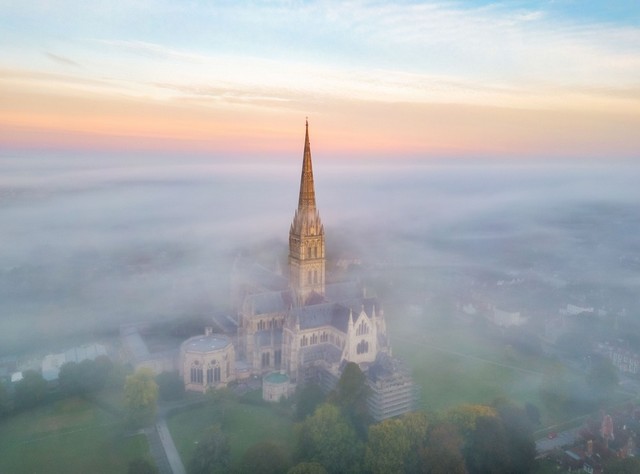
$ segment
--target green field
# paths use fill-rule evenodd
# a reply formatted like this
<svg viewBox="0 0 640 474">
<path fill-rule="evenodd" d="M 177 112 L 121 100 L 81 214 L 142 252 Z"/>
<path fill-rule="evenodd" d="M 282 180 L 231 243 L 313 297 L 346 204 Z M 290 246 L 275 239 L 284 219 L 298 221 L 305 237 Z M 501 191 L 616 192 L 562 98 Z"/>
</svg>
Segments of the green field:
<svg viewBox="0 0 640 474">
<path fill-rule="evenodd" d="M 541 413 L 542 426 L 567 421 L 572 415 L 566 412 L 550 411 L 540 399 L 539 391 L 543 373 L 554 361 L 545 357 L 524 355 L 502 344 L 497 344 L 485 335 L 454 324 L 446 327 L 427 326 L 420 331 L 397 330 L 392 333 L 391 338 L 394 354 L 404 360 L 412 371 L 415 380 L 420 388 L 419 407 L 429 411 L 442 411 L 464 403 L 488 404 L 498 397 L 508 398 L 522 405 L 528 402 L 537 406 Z M 568 372 L 569 377 L 584 377 L 583 375 Z"/>
<path fill-rule="evenodd" d="M 185 465 L 189 462 L 195 449 L 197 442 L 208 427 L 218 422 L 229 439 L 231 450 L 231 463 L 236 466 L 241 460 L 247 448 L 258 442 L 269 441 L 281 444 L 288 453 L 294 443 L 293 430 L 293 423 L 290 417 L 279 412 L 280 407 L 276 405 L 270 406 L 249 404 L 234 400 L 226 400 L 215 405 L 209 404 L 192 408 L 169 417 L 167 423 L 175 444 Z"/>
<path fill-rule="evenodd" d="M 5 473 L 126 473 L 129 462 L 134 458 L 147 457 L 148 449 L 146 437 L 142 434 L 131 435 L 123 428 L 121 420 L 79 397 L 62 400 L 15 415 L 0 423 L 0 472 Z"/>
</svg>

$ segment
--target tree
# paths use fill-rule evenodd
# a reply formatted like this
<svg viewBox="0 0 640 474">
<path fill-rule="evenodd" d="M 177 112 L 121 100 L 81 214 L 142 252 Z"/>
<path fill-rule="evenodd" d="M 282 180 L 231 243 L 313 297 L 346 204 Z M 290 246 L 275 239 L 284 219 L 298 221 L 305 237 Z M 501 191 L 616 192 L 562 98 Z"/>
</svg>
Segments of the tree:
<svg viewBox="0 0 640 474">
<path fill-rule="evenodd" d="M 124 364 L 116 361 L 112 363 L 110 370 L 105 380 L 105 386 L 114 388 L 123 389 L 126 377 L 132 373 L 132 367 L 128 364 Z"/>
<path fill-rule="evenodd" d="M 219 425 L 214 425 L 207 430 L 199 442 L 188 465 L 188 472 L 191 474 L 220 474 L 228 472 L 230 459 L 230 445 L 227 437 L 222 431 Z"/>
<path fill-rule="evenodd" d="M 105 355 L 100 355 L 91 363 L 93 374 L 91 388 L 95 391 L 102 390 L 106 385 L 110 375 L 113 369 L 114 365 L 110 358 Z"/>
<path fill-rule="evenodd" d="M 466 474 L 465 462 L 462 453 L 463 439 L 459 432 L 453 424 L 446 422 L 442 422 L 435 425 L 429 429 L 424 449 L 419 451 L 419 455 L 421 460 L 420 469 L 414 472 L 423 472 L 429 474 Z"/>
<path fill-rule="evenodd" d="M 406 430 L 410 445 L 409 453 L 405 458 L 405 470 L 408 472 L 418 472 L 421 464 L 419 454 L 424 447 L 426 439 L 427 430 L 429 425 L 426 414 L 420 411 L 403 414 L 400 419 Z"/>
<path fill-rule="evenodd" d="M 479 418 L 484 417 L 495 417 L 497 414 L 495 408 L 488 406 L 475 404 L 463 404 L 448 411 L 446 418 L 449 422 L 456 426 L 460 433 L 465 437 L 476 428 L 476 423 Z"/>
<path fill-rule="evenodd" d="M 530 402 L 526 402 L 525 407 L 526 413 L 529 420 L 532 424 L 536 426 L 541 424 L 541 415 L 539 410 L 537 406 Z"/>
<path fill-rule="evenodd" d="M 322 404 L 316 410 L 314 414 L 295 426 L 296 441 L 296 460 L 301 461 L 319 462 L 330 473 L 340 473 L 357 471 L 361 462 L 362 452 L 362 446 L 352 426 L 344 420 L 339 408 L 330 404 Z"/>
<path fill-rule="evenodd" d="M 507 436 L 501 420 L 495 416 L 487 417 L 477 417 L 475 429 L 469 434 L 466 445 L 464 449 L 464 455 L 467 468 L 470 474 L 506 474 L 516 471 L 511 471 L 511 467 L 509 455 L 507 448 Z"/>
<path fill-rule="evenodd" d="M 6 416 L 10 413 L 12 407 L 11 404 L 11 400 L 9 396 L 8 392 L 2 382 L 0 382 L 0 420 Z"/>
<path fill-rule="evenodd" d="M 547 407 L 557 409 L 561 409 L 566 405 L 570 398 L 570 388 L 567 379 L 566 369 L 559 361 L 545 368 L 540 387 L 540 394 L 542 399 Z"/>
<path fill-rule="evenodd" d="M 76 395 L 82 392 L 83 388 L 83 384 L 80 375 L 79 365 L 74 361 L 70 361 L 63 364 L 60 369 L 58 377 L 58 382 L 61 392 L 67 396 Z"/>
<path fill-rule="evenodd" d="M 104 388 L 113 364 L 107 356 L 99 356 L 95 360 L 87 359 L 83 360 L 79 363 L 72 361 L 67 362 L 63 364 L 59 372 L 58 381 L 61 391 L 67 395 L 84 395 L 98 391 Z"/>
<path fill-rule="evenodd" d="M 141 368 L 131 375 L 127 376 L 125 381 L 124 392 L 125 404 L 129 421 L 134 426 L 144 426 L 150 423 L 154 419 L 157 405 L 158 389 L 152 370 L 148 368 Z"/>
<path fill-rule="evenodd" d="M 298 420 L 303 420 L 308 416 L 313 414 L 316 408 L 324 401 L 325 397 L 321 388 L 317 384 L 309 383 L 296 392 L 296 401 L 295 418 Z"/>
<path fill-rule="evenodd" d="M 597 398 L 604 399 L 609 398 L 619 382 L 617 370 L 613 364 L 608 358 L 602 357 L 592 357 L 591 364 L 586 376 L 586 382 L 593 395 Z"/>
<path fill-rule="evenodd" d="M 23 373 L 23 379 L 16 383 L 14 395 L 15 405 L 20 408 L 30 408 L 39 404 L 44 400 L 47 394 L 47 382 L 45 381 L 40 373 L 33 370 L 28 370 Z"/>
<path fill-rule="evenodd" d="M 270 441 L 265 441 L 253 445 L 246 450 L 241 465 L 241 472 L 260 474 L 279 474 L 287 471 L 290 465 L 287 455 L 281 446 Z"/>
<path fill-rule="evenodd" d="M 326 469 L 320 464 L 315 462 L 303 462 L 296 465 L 287 471 L 287 474 L 328 474 Z"/>
<path fill-rule="evenodd" d="M 159 398 L 164 401 L 178 400 L 184 398 L 185 391 L 184 386 L 184 382 L 177 372 L 163 372 L 157 375 L 155 379 L 159 390 Z"/>
<path fill-rule="evenodd" d="M 511 472 L 516 472 L 525 474 L 531 471 L 534 464 L 536 453 L 536 449 L 532 426 L 525 410 L 506 400 L 498 400 L 494 404 L 500 418 L 503 424 L 507 440 L 506 446 L 510 462 Z"/>
<path fill-rule="evenodd" d="M 637 474 L 640 470 L 640 458 L 634 457 L 623 458 L 625 459 L 614 458 L 606 463 L 604 471 L 608 474 Z"/>
<path fill-rule="evenodd" d="M 402 474 L 405 470 L 405 459 L 411 449 L 411 444 L 407 429 L 400 419 L 388 419 L 369 427 L 368 438 L 365 453 L 365 468 L 375 474 Z"/>
<path fill-rule="evenodd" d="M 368 427 L 371 422 L 371 418 L 368 409 L 367 400 L 371 391 L 367 383 L 366 375 L 361 370 L 358 364 L 352 362 L 348 362 L 345 367 L 337 384 L 335 391 L 329 399 L 336 403 L 341 409 L 343 414 L 350 420 L 362 440 L 366 437 Z"/>
<path fill-rule="evenodd" d="M 158 469 L 154 464 L 147 460 L 142 458 L 138 458 L 131 461 L 128 466 L 127 474 L 158 474 Z"/>
</svg>

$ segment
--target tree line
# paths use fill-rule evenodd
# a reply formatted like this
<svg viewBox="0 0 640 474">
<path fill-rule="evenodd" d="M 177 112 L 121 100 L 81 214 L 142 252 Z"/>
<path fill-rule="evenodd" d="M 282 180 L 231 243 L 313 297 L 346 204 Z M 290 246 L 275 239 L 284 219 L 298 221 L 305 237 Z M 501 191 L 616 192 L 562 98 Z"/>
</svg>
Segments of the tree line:
<svg viewBox="0 0 640 474">
<path fill-rule="evenodd" d="M 376 423 L 370 417 L 367 407 L 368 388 L 365 376 L 356 363 L 348 363 L 334 390 L 325 397 L 319 386 L 308 384 L 297 393 L 293 415 L 299 421 L 294 425 L 295 441 L 291 455 L 281 446 L 269 441 L 258 443 L 247 450 L 239 466 L 231 466 L 229 440 L 219 425 L 212 426 L 202 437 L 187 466 L 190 474 L 239 471 L 263 474 L 279 473 L 300 474 L 367 473 L 375 474 L 424 473 L 432 474 L 531 473 L 535 465 L 535 446 L 532 421 L 526 410 L 507 400 L 497 400 L 490 405 L 462 405 L 442 414 L 428 414 L 420 410 Z"/>
</svg>

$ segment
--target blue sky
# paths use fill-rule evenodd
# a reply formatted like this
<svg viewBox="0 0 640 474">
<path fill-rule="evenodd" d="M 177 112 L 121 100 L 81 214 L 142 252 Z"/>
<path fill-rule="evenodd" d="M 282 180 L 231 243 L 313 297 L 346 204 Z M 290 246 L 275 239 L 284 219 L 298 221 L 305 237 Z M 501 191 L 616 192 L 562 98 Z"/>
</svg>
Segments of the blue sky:
<svg viewBox="0 0 640 474">
<path fill-rule="evenodd" d="M 94 2 L 64 1 L 0 2 L 0 67 L 5 73 L 0 86 L 10 100 L 0 123 L 13 130 L 0 138 L 13 148 L 27 147 L 39 133 L 50 147 L 70 147 L 77 140 L 100 147 L 105 134 L 124 136 L 144 148 L 144 139 L 157 136 L 176 142 L 201 141 L 203 149 L 229 149 L 246 133 L 258 147 L 274 148 L 268 137 L 281 141 L 305 115 L 317 118 L 333 148 L 348 147 L 348 143 L 370 137 L 376 150 L 403 148 L 403 153 L 454 154 L 545 154 L 561 148 L 559 155 L 580 155 L 594 148 L 594 130 L 602 131 L 597 153 L 611 149 L 617 156 L 632 157 L 639 144 L 631 132 L 640 122 L 640 3 L 631 1 L 387 2 L 185 2 L 153 0 Z M 186 131 L 169 119 L 181 113 L 192 126 Z M 356 122 L 353 137 L 346 136 L 344 126 Z M 564 126 L 568 133 L 541 144 L 556 133 Z M 431 147 L 420 140 L 436 135 Z M 78 118 L 92 110 L 88 122 Z M 204 130 L 216 129 L 210 138 Z M 167 121 L 157 122 L 166 111 Z M 442 104 L 456 105 L 443 111 Z M 593 138 L 579 143 L 585 134 Z"/>
</svg>

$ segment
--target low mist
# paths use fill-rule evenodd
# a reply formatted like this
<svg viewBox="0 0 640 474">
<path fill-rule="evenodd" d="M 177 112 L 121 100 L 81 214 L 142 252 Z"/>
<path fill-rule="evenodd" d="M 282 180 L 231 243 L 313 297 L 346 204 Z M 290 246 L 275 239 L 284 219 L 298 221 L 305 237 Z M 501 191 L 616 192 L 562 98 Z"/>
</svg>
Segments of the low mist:
<svg viewBox="0 0 640 474">
<path fill-rule="evenodd" d="M 228 309 L 229 271 L 236 255 L 265 248 L 261 262 L 272 266 L 286 254 L 286 239 L 297 201 L 301 159 L 243 164 L 201 158 L 81 157 L 42 157 L 0 159 L 0 215 L 2 242 L 0 249 L 0 355 L 55 345 L 55 339 L 114 331 L 122 322 L 199 316 Z M 629 164 L 597 165 L 476 162 L 466 163 L 351 162 L 343 165 L 314 156 L 316 197 L 327 235 L 328 259 L 359 259 L 365 276 L 387 271 L 398 290 L 397 300 L 412 302 L 414 289 L 433 294 L 462 294 L 466 287 L 451 274 L 507 283 L 487 289 L 488 294 L 503 292 L 521 277 L 556 289 L 578 284 L 599 286 L 602 290 L 583 304 L 623 306 L 628 310 L 637 310 L 640 263 L 640 195 L 638 167 Z M 533 302 L 539 306 L 567 304 L 569 298 Z M 402 283 L 403 275 L 414 280 L 408 284 Z"/>
</svg>

